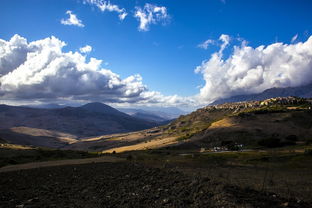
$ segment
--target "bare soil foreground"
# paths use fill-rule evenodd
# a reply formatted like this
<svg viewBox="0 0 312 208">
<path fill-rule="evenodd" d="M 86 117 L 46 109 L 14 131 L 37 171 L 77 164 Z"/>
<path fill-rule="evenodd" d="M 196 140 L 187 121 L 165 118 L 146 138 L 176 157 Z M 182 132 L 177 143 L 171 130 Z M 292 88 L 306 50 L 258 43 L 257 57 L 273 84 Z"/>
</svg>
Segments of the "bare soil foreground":
<svg viewBox="0 0 312 208">
<path fill-rule="evenodd" d="M 172 168 L 154 168 L 128 161 L 111 163 L 109 162 L 47 167 L 6 172 L 0 173 L 0 207 L 6 208 L 15 207 L 76 207 L 132 207 L 252 207 L 312 207 L 312 204 L 291 199 L 286 199 L 272 193 L 264 193 L 253 190 L 214 181 L 209 178 L 196 175 L 186 175 Z"/>
</svg>

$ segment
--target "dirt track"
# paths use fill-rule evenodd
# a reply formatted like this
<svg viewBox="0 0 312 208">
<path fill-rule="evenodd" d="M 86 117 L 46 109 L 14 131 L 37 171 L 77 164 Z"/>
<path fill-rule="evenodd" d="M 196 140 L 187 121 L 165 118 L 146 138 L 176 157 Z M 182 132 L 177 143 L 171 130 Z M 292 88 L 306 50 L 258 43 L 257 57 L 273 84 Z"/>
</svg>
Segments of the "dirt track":
<svg viewBox="0 0 312 208">
<path fill-rule="evenodd" d="M 141 207 L 286 207 L 311 207 L 311 204 L 307 204 L 281 198 L 272 194 L 261 193 L 251 190 L 247 190 L 214 182 L 208 178 L 204 178 L 197 176 L 189 177 L 173 169 L 162 169 L 146 167 L 142 165 L 129 162 L 121 162 L 109 163 L 105 163 L 95 163 L 75 165 L 58 166 L 7 172 L 0 173 L 0 207 L 10 208 L 13 207 L 36 207 L 40 208 L 49 207 Z"/>
<path fill-rule="evenodd" d="M 36 162 L 23 164 L 15 165 L 10 165 L 0 168 L 0 173 L 3 172 L 15 171 L 29 169 L 58 166 L 71 165 L 75 165 L 93 163 L 112 162 L 118 162 L 125 161 L 125 159 L 116 157 L 106 156 L 101 156 L 103 157 L 94 158 L 78 159 L 62 160 L 58 160 L 42 162 Z"/>
</svg>

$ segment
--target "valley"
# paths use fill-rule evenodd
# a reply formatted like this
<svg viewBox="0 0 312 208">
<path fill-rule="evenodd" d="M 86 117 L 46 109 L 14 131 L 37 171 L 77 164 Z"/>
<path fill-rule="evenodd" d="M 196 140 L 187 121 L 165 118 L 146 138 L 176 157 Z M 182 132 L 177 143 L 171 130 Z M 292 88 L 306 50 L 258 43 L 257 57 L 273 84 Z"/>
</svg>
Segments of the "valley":
<svg viewBox="0 0 312 208">
<path fill-rule="evenodd" d="M 311 207 L 312 152 L 312 103 L 310 99 L 294 97 L 278 97 L 259 101 L 250 101 L 220 104 L 201 108 L 189 114 L 182 115 L 167 124 L 136 131 L 85 136 L 60 131 L 20 126 L 0 130 L 0 184 L 2 185 L 0 205 L 6 207 L 112 207 L 116 204 L 127 207 L 135 206 L 170 207 L 293 207 Z M 97 104 L 95 108 L 88 109 L 89 112 L 103 112 L 101 106 Z M 28 185 L 27 178 L 36 174 L 37 178 Z M 27 193 L 23 191 L 27 186 L 29 190 Z M 13 188 L 11 183 L 20 185 Z M 51 178 L 43 182 L 41 178 Z M 21 177 L 27 179 L 21 182 Z M 67 180 L 72 181 L 70 186 Z"/>
</svg>

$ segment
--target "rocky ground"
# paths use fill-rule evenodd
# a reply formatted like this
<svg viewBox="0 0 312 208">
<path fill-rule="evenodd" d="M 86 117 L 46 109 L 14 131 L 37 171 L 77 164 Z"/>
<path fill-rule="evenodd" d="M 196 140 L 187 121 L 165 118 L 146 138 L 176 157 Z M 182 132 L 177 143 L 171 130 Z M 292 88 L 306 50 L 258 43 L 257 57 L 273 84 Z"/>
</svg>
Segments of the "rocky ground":
<svg viewBox="0 0 312 208">
<path fill-rule="evenodd" d="M 42 168 L 0 173 L 0 207 L 6 208 L 15 207 L 93 207 L 201 207 L 312 207 L 312 204 L 288 199 L 287 200 L 272 193 L 261 193 L 253 190 L 241 188 L 211 181 L 210 179 L 197 176 L 187 176 L 174 169 L 162 168 L 153 168 L 130 162 L 117 162 L 115 163 L 97 163 Z"/>
</svg>

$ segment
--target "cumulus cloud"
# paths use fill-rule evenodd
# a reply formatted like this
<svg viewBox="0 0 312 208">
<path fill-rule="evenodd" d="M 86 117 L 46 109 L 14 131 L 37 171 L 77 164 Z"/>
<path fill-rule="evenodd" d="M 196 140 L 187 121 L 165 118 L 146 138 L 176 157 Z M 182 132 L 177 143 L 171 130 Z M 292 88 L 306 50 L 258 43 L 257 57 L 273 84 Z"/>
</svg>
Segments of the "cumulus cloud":
<svg viewBox="0 0 312 208">
<path fill-rule="evenodd" d="M 312 36 L 305 42 L 299 42 L 295 44 L 275 43 L 267 46 L 263 45 L 254 48 L 246 45 L 245 40 L 241 46 L 235 46 L 232 52 L 227 59 L 223 59 L 223 51 L 228 45 L 231 38 L 227 35 L 221 35 L 219 39 L 223 42 L 219 51 L 211 55 L 210 59 L 202 62 L 202 64 L 195 69 L 195 72 L 202 73 L 205 83 L 204 87 L 200 88 L 200 93 L 198 97 L 202 102 L 208 103 L 220 98 L 224 98 L 236 95 L 258 93 L 270 88 L 277 87 L 293 87 L 308 84 L 312 82 Z"/>
<path fill-rule="evenodd" d="M 85 45 L 87 46 L 82 47 L 79 49 L 81 53 L 90 53 L 92 51 L 92 47 L 89 45 Z"/>
<path fill-rule="evenodd" d="M 163 24 L 167 22 L 169 20 L 169 16 L 167 12 L 167 8 L 163 6 L 157 6 L 152 4 L 146 3 L 144 7 L 143 8 L 139 7 L 136 7 L 134 17 L 136 17 L 140 23 L 138 28 L 140 32 L 141 31 L 148 31 L 151 24 L 163 23 Z"/>
<path fill-rule="evenodd" d="M 148 104 L 175 105 L 181 105 L 192 102 L 191 99 L 180 97 L 176 95 L 172 96 L 165 96 L 158 92 L 148 90 L 144 84 L 140 75 L 133 75 L 123 79 L 117 74 L 108 69 L 101 68 L 102 60 L 92 58 L 88 61 L 86 57 L 78 52 L 63 52 L 63 47 L 67 44 L 53 36 L 45 39 L 29 42 L 24 38 L 18 35 L 15 35 L 8 41 L 0 39 L 0 100 L 16 100 L 25 101 L 29 100 L 38 101 L 50 100 L 67 101 L 82 101 L 80 102 L 99 101 L 109 103 L 125 103 Z M 84 51 L 88 51 L 92 48 L 84 47 Z"/>
<path fill-rule="evenodd" d="M 142 99 L 140 94 L 148 89 L 142 84 L 142 79 L 140 75 L 134 75 L 122 80 L 118 75 L 107 69 L 101 68 L 101 60 L 92 58 L 88 62 L 84 56 L 78 52 L 63 52 L 62 49 L 66 44 L 62 41 L 52 36 L 48 38 L 28 43 L 25 38 L 15 35 L 8 41 L 0 40 L 0 95 L 2 99 L 42 99 L 47 98 L 51 99 L 66 98 L 86 100 L 94 98 L 105 101 L 120 102 L 134 102 Z"/>
<path fill-rule="evenodd" d="M 69 15 L 68 19 L 63 19 L 61 20 L 61 24 L 66 25 L 72 25 L 80 27 L 84 27 L 84 24 L 82 24 L 82 21 L 78 19 L 76 15 L 72 13 L 73 12 L 69 10 L 65 13 Z"/>
<path fill-rule="evenodd" d="M 92 5 L 96 6 L 98 8 L 103 12 L 107 11 L 112 12 L 117 12 L 120 20 L 124 20 L 128 14 L 124 8 L 120 8 L 118 5 L 112 4 L 111 5 L 110 1 L 104 0 L 85 0 L 84 2 L 89 4 Z"/>
</svg>

